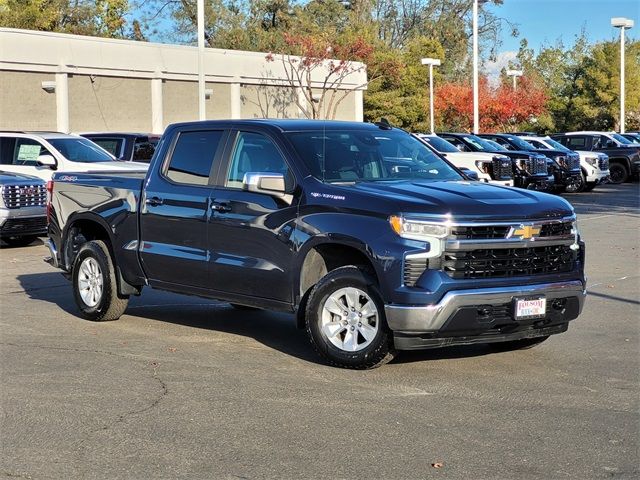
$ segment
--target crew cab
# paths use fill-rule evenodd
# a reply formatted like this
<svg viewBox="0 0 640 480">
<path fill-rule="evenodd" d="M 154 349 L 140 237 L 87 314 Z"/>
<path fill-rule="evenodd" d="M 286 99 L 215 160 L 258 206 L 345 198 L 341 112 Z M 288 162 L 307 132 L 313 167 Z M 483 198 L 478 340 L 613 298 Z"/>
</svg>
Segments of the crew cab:
<svg viewBox="0 0 640 480">
<path fill-rule="evenodd" d="M 34 176 L 38 177 L 46 181 L 50 179 L 54 172 L 120 171 L 124 170 L 135 171 L 146 171 L 148 164 L 133 162 L 121 162 L 99 146 L 87 139 L 78 136 L 55 132 L 16 132 L 0 131 L 0 168 L 5 171 Z"/>
<path fill-rule="evenodd" d="M 443 132 L 437 135 L 455 146 L 460 152 L 488 153 L 494 155 L 503 155 L 509 157 L 512 161 L 512 172 L 514 179 L 514 186 L 533 190 L 546 191 L 552 190 L 554 186 L 554 176 L 548 172 L 548 163 L 552 161 L 543 155 L 527 151 L 516 151 L 508 150 L 503 147 L 492 145 L 484 139 L 472 134 Z"/>
<path fill-rule="evenodd" d="M 581 150 L 605 153 L 609 158 L 610 183 L 617 184 L 624 183 L 632 176 L 637 176 L 640 172 L 640 145 L 636 145 L 614 132 L 567 132 L 569 133 L 551 135 L 551 138 L 557 141 L 568 148 L 574 150 Z"/>
<path fill-rule="evenodd" d="M 429 145 L 435 151 L 454 164 L 457 168 L 475 172 L 479 180 L 485 182 L 508 186 L 513 186 L 513 178 L 512 163 L 510 158 L 503 155 L 480 152 L 462 152 L 450 143 L 434 134 L 421 134 L 419 133 L 414 135 Z"/>
<path fill-rule="evenodd" d="M 136 162 L 149 163 L 161 136 L 144 133 L 103 132 L 88 132 L 86 133 L 80 133 L 81 136 L 90 140 L 98 145 L 113 155 L 116 159 L 124 161 L 132 161 Z"/>
<path fill-rule="evenodd" d="M 235 305 L 296 313 L 298 325 L 305 330 L 314 348 L 329 364 L 349 368 L 371 368 L 389 361 L 400 350 L 485 343 L 511 348 L 529 347 L 565 330 L 580 313 L 585 299 L 584 250 L 572 205 L 557 196 L 466 180 L 458 170 L 409 133 L 383 124 L 329 121 L 256 119 L 181 123 L 167 127 L 147 173 L 93 173 L 55 174 L 51 187 L 49 235 L 50 262 L 70 277 L 75 301 L 82 317 L 93 321 L 116 320 L 126 311 L 129 295 L 138 295 L 146 287 L 223 300 Z"/>
<path fill-rule="evenodd" d="M 529 151 L 542 154 L 553 161 L 549 163 L 549 171 L 554 177 L 554 186 L 556 191 L 566 191 L 575 192 L 580 188 L 581 181 L 580 158 L 578 154 L 572 151 L 548 149 L 548 148 L 538 149 L 515 134 L 506 134 L 490 133 L 478 135 L 484 139 L 494 141 L 508 150 L 523 151 Z"/>
<path fill-rule="evenodd" d="M 47 236 L 47 225 L 45 212 L 46 196 L 45 182 L 39 178 L 0 170 L 0 240 L 11 246 L 22 246 L 30 244 L 39 236 Z"/>
<path fill-rule="evenodd" d="M 582 174 L 578 183 L 574 183 L 571 187 L 567 187 L 567 191 L 572 191 L 576 192 L 593 190 L 599 184 L 608 182 L 609 176 L 609 159 L 607 155 L 601 152 L 581 151 L 574 151 L 579 155 Z M 542 137 L 536 136 L 522 136 L 521 138 L 540 150 L 549 149 L 571 152 L 567 147 L 547 136 Z"/>
</svg>

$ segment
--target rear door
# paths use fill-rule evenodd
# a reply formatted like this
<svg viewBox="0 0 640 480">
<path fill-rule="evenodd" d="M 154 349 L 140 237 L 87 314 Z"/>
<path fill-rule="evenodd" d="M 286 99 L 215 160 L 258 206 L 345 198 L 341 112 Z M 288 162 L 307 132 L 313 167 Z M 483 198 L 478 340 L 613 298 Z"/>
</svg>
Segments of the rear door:
<svg viewBox="0 0 640 480">
<path fill-rule="evenodd" d="M 220 173 L 220 186 L 212 194 L 212 214 L 209 219 L 208 241 L 211 254 L 209 275 L 212 288 L 229 293 L 287 302 L 291 301 L 290 275 L 293 252 L 290 237 L 297 212 L 297 198 L 290 196 L 279 198 L 266 194 L 244 191 L 241 186 L 244 174 L 250 172 L 281 173 L 293 183 L 293 175 L 285 159 L 285 146 L 272 137 L 260 132 L 244 130 L 230 133 L 227 165 Z"/>
<path fill-rule="evenodd" d="M 163 165 L 151 172 L 142 199 L 140 219 L 140 257 L 147 277 L 152 285 L 164 286 L 179 290 L 189 290 L 195 288 L 208 289 L 209 246 L 208 241 L 208 222 L 210 215 L 209 203 L 214 179 L 220 164 L 220 160 L 228 133 L 223 129 L 188 129 L 176 132 Z"/>
</svg>

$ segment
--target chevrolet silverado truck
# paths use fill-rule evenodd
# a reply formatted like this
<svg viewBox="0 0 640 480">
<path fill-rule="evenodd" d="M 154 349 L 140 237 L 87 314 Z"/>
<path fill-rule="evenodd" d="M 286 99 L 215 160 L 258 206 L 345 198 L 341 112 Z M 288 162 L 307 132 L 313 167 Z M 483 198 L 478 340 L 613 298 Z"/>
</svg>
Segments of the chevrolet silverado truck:
<svg viewBox="0 0 640 480">
<path fill-rule="evenodd" d="M 632 176 L 636 177 L 640 175 L 640 145 L 633 144 L 629 141 L 614 132 L 596 132 L 589 131 L 585 132 L 570 132 L 562 134 L 551 135 L 552 139 L 573 150 L 581 150 L 597 152 L 601 152 L 609 156 L 610 183 L 619 184 L 626 182 Z"/>
<path fill-rule="evenodd" d="M 502 146 L 508 150 L 527 151 L 533 152 L 544 155 L 553 161 L 548 163 L 549 171 L 554 177 L 554 190 L 558 192 L 566 191 L 575 192 L 580 188 L 581 180 L 580 156 L 576 152 L 563 150 L 558 150 L 546 148 L 542 149 L 538 149 L 517 135 L 513 134 L 481 134 L 478 136 L 484 139 L 493 141 Z"/>
<path fill-rule="evenodd" d="M 74 298 L 81 316 L 92 321 L 115 320 L 126 311 L 128 298 L 147 287 L 221 300 L 240 307 L 295 312 L 298 325 L 305 329 L 313 347 L 331 365 L 348 368 L 372 368 L 393 359 L 396 351 L 484 343 L 516 348 L 528 347 L 567 330 L 569 322 L 580 315 L 585 297 L 584 249 L 572 207 L 565 200 L 548 194 L 466 180 L 458 170 L 409 133 L 383 124 L 302 120 L 230 120 L 175 124 L 168 127 L 146 173 L 56 173 L 49 186 L 49 263 L 61 269 L 71 281 Z"/>
<path fill-rule="evenodd" d="M 549 166 L 553 161 L 541 154 L 528 151 L 513 151 L 499 145 L 494 145 L 484 139 L 472 134 L 444 132 L 436 134 L 451 143 L 462 152 L 481 152 L 506 156 L 512 159 L 512 172 L 514 180 L 514 186 L 531 190 L 548 191 L 553 190 L 555 180 L 553 174 L 549 172 Z"/>
</svg>

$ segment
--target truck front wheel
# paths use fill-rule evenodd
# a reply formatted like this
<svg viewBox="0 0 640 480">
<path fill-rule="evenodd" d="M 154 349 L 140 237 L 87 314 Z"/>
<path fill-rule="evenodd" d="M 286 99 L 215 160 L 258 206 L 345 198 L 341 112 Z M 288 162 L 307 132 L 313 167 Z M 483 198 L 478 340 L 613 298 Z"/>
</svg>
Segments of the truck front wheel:
<svg viewBox="0 0 640 480">
<path fill-rule="evenodd" d="M 344 368 L 359 369 L 369 369 L 385 364 L 395 357 L 391 334 L 386 323 L 383 304 L 374 281 L 363 270 L 353 266 L 345 266 L 332 271 L 322 278 L 311 290 L 305 311 L 306 329 L 311 343 L 319 354 L 331 365 Z"/>
<path fill-rule="evenodd" d="M 104 241 L 89 241 L 82 246 L 73 263 L 72 279 L 75 301 L 83 317 L 92 321 L 105 321 L 118 319 L 126 310 L 128 303 L 128 296 L 123 297 L 118 294 L 114 266 L 108 249 Z"/>
<path fill-rule="evenodd" d="M 615 184 L 620 184 L 626 182 L 629 176 L 629 172 L 624 164 L 616 162 L 614 163 L 610 163 L 609 169 L 610 171 L 610 183 Z"/>
</svg>

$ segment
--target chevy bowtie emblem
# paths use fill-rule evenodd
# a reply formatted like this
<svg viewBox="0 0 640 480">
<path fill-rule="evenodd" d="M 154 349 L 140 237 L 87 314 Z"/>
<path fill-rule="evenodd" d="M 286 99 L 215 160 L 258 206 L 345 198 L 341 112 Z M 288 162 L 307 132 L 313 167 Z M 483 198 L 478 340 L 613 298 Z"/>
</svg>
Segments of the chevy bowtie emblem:
<svg viewBox="0 0 640 480">
<path fill-rule="evenodd" d="M 526 240 L 531 239 L 540 234 L 541 228 L 536 226 L 524 225 L 520 225 L 519 228 L 512 227 L 509 233 L 508 238 L 518 237 L 522 240 Z"/>
</svg>

